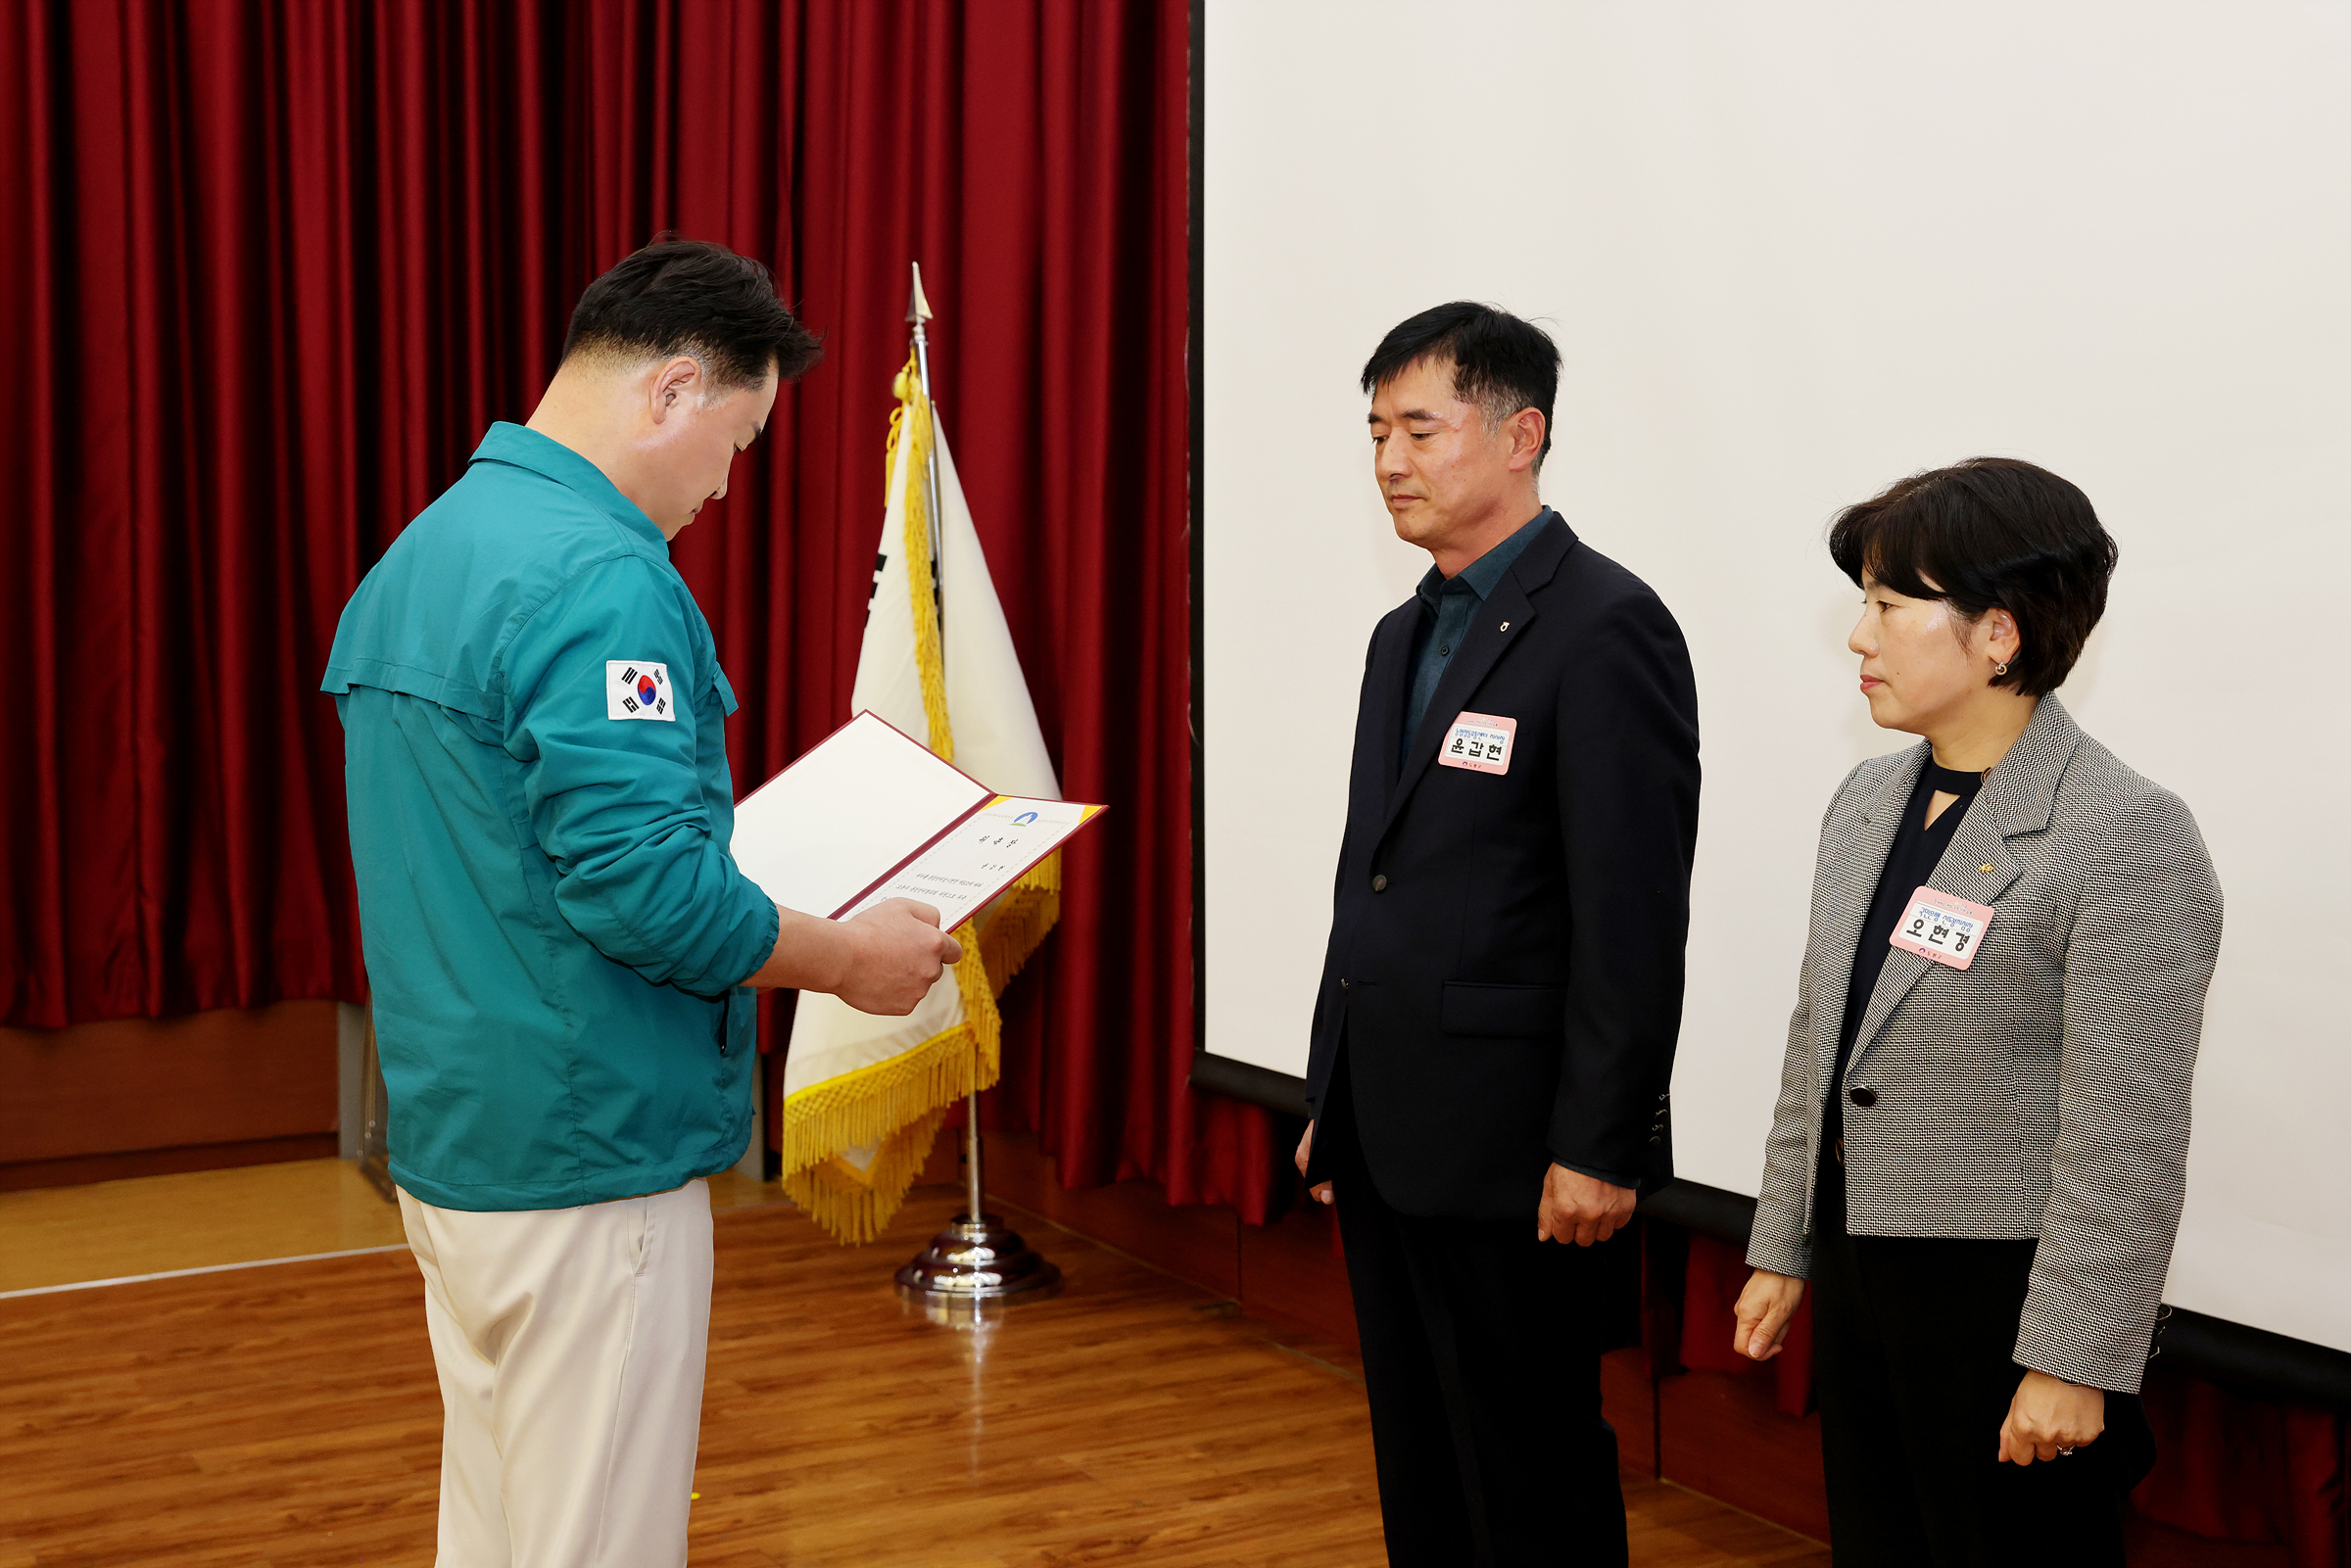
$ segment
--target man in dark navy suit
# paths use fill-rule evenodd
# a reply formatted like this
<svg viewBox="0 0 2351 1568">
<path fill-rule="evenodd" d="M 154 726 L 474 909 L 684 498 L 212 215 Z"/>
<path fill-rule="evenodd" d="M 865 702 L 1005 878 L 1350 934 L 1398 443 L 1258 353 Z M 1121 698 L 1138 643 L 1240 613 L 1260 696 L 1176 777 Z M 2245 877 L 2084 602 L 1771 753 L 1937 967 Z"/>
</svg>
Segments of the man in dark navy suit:
<svg viewBox="0 0 2351 1568">
<path fill-rule="evenodd" d="M 1700 776 L 1695 683 L 1679 626 L 1647 585 L 1586 545 L 1537 495 L 1558 378 L 1558 350 L 1537 327 L 1493 308 L 1457 302 L 1416 315 L 1391 331 L 1364 370 L 1375 475 L 1399 535 L 1434 557 L 1415 594 L 1375 627 L 1362 691 L 1331 933 L 1315 1015 L 1309 1095 L 1317 1113 L 1297 1156 L 1319 1198 L 1336 1203 L 1362 1338 L 1390 1563 L 1398 1568 L 1626 1563 L 1626 1538 L 1614 1437 L 1600 1414 L 1601 1246 L 1629 1221 L 1638 1192 L 1671 1176 L 1666 1094 L 1678 1029 Z"/>
</svg>

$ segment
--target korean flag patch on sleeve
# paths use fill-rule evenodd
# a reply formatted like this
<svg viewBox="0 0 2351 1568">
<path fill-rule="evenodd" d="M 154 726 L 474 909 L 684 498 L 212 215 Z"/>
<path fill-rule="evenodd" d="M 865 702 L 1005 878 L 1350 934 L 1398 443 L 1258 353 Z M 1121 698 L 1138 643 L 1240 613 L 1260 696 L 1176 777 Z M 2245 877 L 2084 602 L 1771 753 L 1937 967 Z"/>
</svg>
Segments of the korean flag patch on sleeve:
<svg viewBox="0 0 2351 1568">
<path fill-rule="evenodd" d="M 643 660 L 607 660 L 607 717 L 613 720 L 654 720 L 674 722 L 676 715 L 666 664 Z"/>
</svg>

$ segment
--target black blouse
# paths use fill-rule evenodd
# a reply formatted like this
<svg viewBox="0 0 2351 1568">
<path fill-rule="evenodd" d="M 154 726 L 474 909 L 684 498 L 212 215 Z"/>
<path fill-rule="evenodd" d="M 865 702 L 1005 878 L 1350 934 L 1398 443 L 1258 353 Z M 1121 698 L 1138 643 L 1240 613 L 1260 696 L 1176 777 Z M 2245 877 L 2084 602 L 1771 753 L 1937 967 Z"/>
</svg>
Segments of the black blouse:
<svg viewBox="0 0 2351 1568">
<path fill-rule="evenodd" d="M 1951 771 L 1928 759 L 1905 806 L 1855 952 L 1834 1066 L 1824 1106 L 1823 1140 L 1824 1161 L 1830 1160 L 1843 1131 L 1843 1080 L 1862 1019 L 1891 947 L 1891 938 L 1915 890 L 1928 883 L 1985 778 L 1981 773 Z M 1935 793 L 1956 794 L 1958 798 L 1929 827 L 1925 816 Z"/>
</svg>

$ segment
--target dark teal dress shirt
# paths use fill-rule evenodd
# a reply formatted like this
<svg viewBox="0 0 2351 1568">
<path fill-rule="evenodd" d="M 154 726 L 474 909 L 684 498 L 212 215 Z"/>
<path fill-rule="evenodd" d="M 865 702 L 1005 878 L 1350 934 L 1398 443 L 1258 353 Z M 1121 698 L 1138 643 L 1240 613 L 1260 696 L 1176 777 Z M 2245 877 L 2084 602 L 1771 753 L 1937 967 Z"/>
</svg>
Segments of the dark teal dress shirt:
<svg viewBox="0 0 2351 1568">
<path fill-rule="evenodd" d="M 1449 662 L 1468 631 L 1473 616 L 1522 551 L 1553 514 L 1547 506 L 1532 520 L 1448 580 L 1432 565 L 1415 590 L 1425 608 L 1415 635 L 1410 668 L 1411 680 L 1398 762 L 1401 768 Z"/>
</svg>

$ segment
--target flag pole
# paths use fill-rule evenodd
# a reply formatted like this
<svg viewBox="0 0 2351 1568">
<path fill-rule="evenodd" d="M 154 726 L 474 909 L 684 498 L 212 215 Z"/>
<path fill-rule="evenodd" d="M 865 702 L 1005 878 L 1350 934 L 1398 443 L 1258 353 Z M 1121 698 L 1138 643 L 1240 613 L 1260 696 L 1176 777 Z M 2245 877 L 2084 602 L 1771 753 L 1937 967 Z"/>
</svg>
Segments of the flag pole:
<svg viewBox="0 0 2351 1568">
<path fill-rule="evenodd" d="M 926 495 L 929 503 L 927 511 L 932 569 L 932 591 L 939 638 L 942 674 L 945 661 L 943 585 L 941 495 L 935 424 L 934 438 L 927 448 Z M 935 410 L 930 371 L 926 323 L 934 316 L 923 289 L 919 261 L 912 263 L 912 286 L 906 319 L 910 323 L 920 385 L 926 405 Z"/>
<path fill-rule="evenodd" d="M 939 634 L 939 653 L 942 675 L 945 661 L 943 587 L 941 489 L 938 474 L 936 428 L 934 422 L 932 439 L 926 446 L 926 486 L 933 594 Z M 924 292 L 919 261 L 911 263 L 912 283 L 906 317 L 911 326 L 920 386 L 926 404 L 935 411 L 926 323 L 934 316 Z M 975 1224 L 984 1216 L 983 1158 L 978 1110 L 978 1092 L 976 1087 L 968 1100 L 965 1150 L 968 1214 Z"/>
<path fill-rule="evenodd" d="M 894 1273 L 899 1296 L 919 1305 L 936 1320 L 968 1325 L 980 1319 L 988 1307 L 1045 1299 L 1059 1292 L 1063 1274 L 985 1210 L 976 1038 L 973 1087 L 967 1099 L 964 1137 L 966 1207 L 920 1256 Z M 939 634 L 939 655 L 942 677 L 945 660 L 943 584 L 943 510 L 926 324 L 934 316 L 923 290 L 920 263 L 915 261 L 906 319 L 911 325 L 921 394 L 934 418 L 925 473 L 934 602 Z"/>
</svg>

